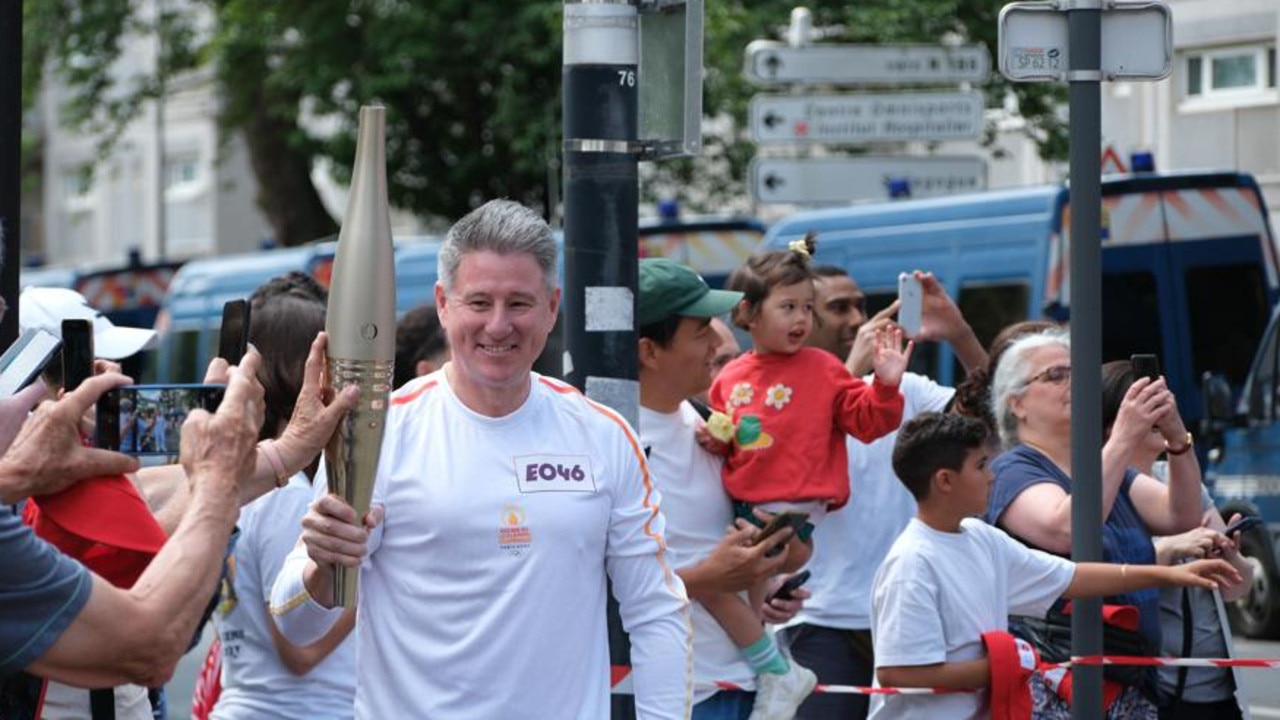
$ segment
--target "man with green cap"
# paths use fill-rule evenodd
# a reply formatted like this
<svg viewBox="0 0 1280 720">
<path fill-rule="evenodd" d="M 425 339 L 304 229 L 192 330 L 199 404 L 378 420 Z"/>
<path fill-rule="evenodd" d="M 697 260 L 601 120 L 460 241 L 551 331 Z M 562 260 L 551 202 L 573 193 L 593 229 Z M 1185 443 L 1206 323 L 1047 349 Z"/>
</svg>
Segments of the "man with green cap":
<svg viewBox="0 0 1280 720">
<path fill-rule="evenodd" d="M 707 389 L 711 381 L 711 362 L 720 341 L 710 324 L 712 318 L 730 311 L 741 298 L 741 293 L 711 289 L 694 270 L 666 258 L 651 258 L 640 261 L 637 311 L 640 402 L 639 432 L 654 480 L 663 495 L 668 555 L 694 603 L 691 614 L 694 642 L 695 720 L 745 720 L 752 711 L 756 674 L 726 632 L 698 601 L 701 594 L 742 591 L 759 581 L 777 574 L 787 560 L 789 531 L 778 533 L 771 541 L 751 546 L 757 528 L 747 525 L 724 531 L 733 521 L 731 502 L 721 483 L 721 459 L 703 450 L 695 441 L 695 430 L 703 420 L 687 399 Z M 729 682 L 744 690 L 717 690 L 714 682 Z M 783 551 L 773 558 L 765 554 L 777 544 Z"/>
</svg>

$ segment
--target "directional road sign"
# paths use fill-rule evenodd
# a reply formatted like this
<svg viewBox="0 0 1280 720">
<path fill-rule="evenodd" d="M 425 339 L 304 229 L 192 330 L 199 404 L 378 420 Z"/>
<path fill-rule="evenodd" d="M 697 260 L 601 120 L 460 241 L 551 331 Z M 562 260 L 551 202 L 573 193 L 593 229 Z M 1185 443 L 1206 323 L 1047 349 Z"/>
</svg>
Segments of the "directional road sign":
<svg viewBox="0 0 1280 720">
<path fill-rule="evenodd" d="M 753 196 L 758 203 L 839 204 L 859 200 L 888 198 L 888 181 L 906 178 L 909 182 L 912 197 L 926 197 L 984 190 L 986 186 L 986 163 L 980 157 L 853 156 L 849 157 L 795 158 L 756 157 L 751 164 L 750 173 Z"/>
<path fill-rule="evenodd" d="M 982 132 L 984 101 L 982 94 L 975 92 L 797 96 L 793 95 L 756 95 L 750 104 L 750 126 L 753 139 L 759 142 L 859 143 L 923 140 L 965 140 L 978 138 Z"/>
<path fill-rule="evenodd" d="M 763 84 L 791 83 L 834 84 L 946 83 L 985 81 L 990 71 L 990 57 L 984 45 L 973 45 L 950 47 L 934 45 L 880 45 L 818 44 L 794 47 L 775 41 L 755 40 L 746 47 L 745 72 L 750 80 Z"/>
<path fill-rule="evenodd" d="M 1173 59 L 1172 22 L 1169 8 L 1161 2 L 1117 2 L 1104 4 L 1101 16 L 1101 80 L 1159 80 L 1171 75 Z M 999 17 L 999 71 L 1010 80 L 1023 81 L 1066 80 L 1068 65 L 1068 28 L 1067 11 L 1058 9 L 1057 3 L 1038 1 L 1032 2 L 1015 2 L 1004 6 Z"/>
</svg>

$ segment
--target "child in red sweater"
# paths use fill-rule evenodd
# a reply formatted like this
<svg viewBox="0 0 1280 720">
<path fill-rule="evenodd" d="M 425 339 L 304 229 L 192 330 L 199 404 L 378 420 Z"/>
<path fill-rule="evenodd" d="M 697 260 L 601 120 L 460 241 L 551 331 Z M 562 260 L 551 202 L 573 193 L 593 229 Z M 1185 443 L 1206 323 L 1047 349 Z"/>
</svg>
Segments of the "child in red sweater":
<svg viewBox="0 0 1280 720">
<path fill-rule="evenodd" d="M 716 378 L 707 397 L 715 411 L 700 439 L 706 448 L 725 457 L 722 480 L 739 516 L 758 524 L 754 508 L 775 512 L 794 509 L 808 512 L 812 523 L 848 502 L 850 494 L 846 434 L 868 443 L 899 428 L 904 401 L 898 387 L 913 348 L 899 329 L 877 332 L 874 363 L 875 379 L 870 385 L 855 377 L 830 353 L 804 345 L 812 327 L 815 290 L 810 261 L 814 241 L 806 237 L 786 250 L 756 254 L 731 275 L 727 287 L 745 294 L 732 316 L 735 324 L 751 333 L 754 348 L 728 364 Z M 756 610 L 763 599 L 763 587 L 752 588 L 747 603 L 737 594 L 723 593 L 699 599 L 736 643 L 757 674 L 758 688 L 752 719 L 790 717 L 815 684 L 814 674 L 784 658 L 764 630 Z M 807 543 L 811 524 L 798 534 Z"/>
</svg>

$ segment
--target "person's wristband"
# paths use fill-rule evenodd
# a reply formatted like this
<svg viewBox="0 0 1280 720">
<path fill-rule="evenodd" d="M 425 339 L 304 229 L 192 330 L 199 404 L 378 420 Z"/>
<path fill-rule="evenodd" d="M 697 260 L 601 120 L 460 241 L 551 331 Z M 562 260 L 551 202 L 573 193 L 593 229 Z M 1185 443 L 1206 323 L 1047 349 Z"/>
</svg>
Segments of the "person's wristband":
<svg viewBox="0 0 1280 720">
<path fill-rule="evenodd" d="M 1188 431 L 1185 438 L 1185 444 L 1176 448 L 1171 445 L 1168 440 L 1165 441 L 1166 453 L 1170 456 L 1179 456 L 1188 452 L 1193 447 L 1193 437 L 1192 433 Z"/>
<path fill-rule="evenodd" d="M 284 464 L 279 450 L 274 440 L 270 439 L 258 442 L 258 447 L 274 471 L 277 488 L 282 487 L 288 483 L 290 476 Z"/>
</svg>

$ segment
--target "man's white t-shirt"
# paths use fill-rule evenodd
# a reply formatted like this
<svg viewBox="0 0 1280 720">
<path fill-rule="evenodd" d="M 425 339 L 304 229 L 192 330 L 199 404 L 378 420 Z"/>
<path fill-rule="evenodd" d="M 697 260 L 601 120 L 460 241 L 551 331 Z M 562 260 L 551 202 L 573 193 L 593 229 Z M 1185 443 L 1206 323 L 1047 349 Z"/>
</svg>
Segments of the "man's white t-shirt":
<svg viewBox="0 0 1280 720">
<path fill-rule="evenodd" d="M 812 595 L 788 625 L 809 624 L 831 628 L 867 630 L 871 627 L 871 585 L 877 569 L 896 539 L 916 512 L 916 504 L 913 497 L 893 472 L 891 458 L 898 431 L 891 433 L 867 445 L 852 437 L 847 438 L 851 495 L 849 504 L 837 512 L 828 514 L 814 531 L 813 554 L 806 567 L 813 573 L 806 586 Z M 903 423 L 923 412 L 944 410 L 954 394 L 954 389 L 939 385 L 928 378 L 914 373 L 905 373 L 900 386 L 904 399 Z"/>
<path fill-rule="evenodd" d="M 1025 547 L 1000 530 L 977 519 L 964 519 L 959 533 L 939 532 L 914 517 L 891 549 L 875 578 L 873 592 L 872 631 L 876 668 L 926 665 L 979 659 L 985 655 L 981 634 L 1006 628 L 1009 614 L 1043 616 L 1069 585 L 1074 575 L 1074 564 L 1065 559 Z M 985 690 L 972 694 L 872 696 L 871 717 L 880 720 L 962 720 L 989 717 L 989 693 Z"/>
<path fill-rule="evenodd" d="M 692 664 L 688 604 L 683 585 L 665 558 L 665 520 L 639 442 L 624 419 L 563 383 L 531 373 L 531 394 L 518 410 L 499 418 L 470 411 L 452 392 L 443 370 L 407 383 L 394 394 L 388 415 L 372 502 L 385 508 L 384 522 L 371 536 L 359 576 L 356 713 L 357 718 L 424 718 L 600 720 L 610 713 L 610 667 L 606 621 L 606 570 L 632 643 L 631 664 L 639 720 L 686 716 L 692 703 Z M 317 606 L 302 586 L 305 548 L 292 552 L 273 590 L 272 611 L 286 637 L 305 643 L 318 629 Z"/>
<path fill-rule="evenodd" d="M 234 550 L 230 593 L 226 591 L 214 619 L 222 647 L 222 690 L 211 716 L 214 720 L 249 720 L 257 717 L 302 720 L 351 718 L 354 714 L 355 672 L 355 634 L 349 635 L 305 676 L 294 675 L 281 661 L 272 638 L 268 608 L 273 584 L 289 552 L 295 547 L 302 528 L 300 524 L 315 491 L 305 474 L 299 473 L 284 487 L 261 497 L 242 508 L 237 525 L 240 531 Z"/>
<path fill-rule="evenodd" d="M 656 485 L 662 493 L 667 532 L 668 557 L 675 568 L 684 568 L 698 564 L 707 558 L 723 538 L 733 519 L 731 500 L 723 489 L 720 459 L 704 450 L 697 444 L 694 432 L 700 420 L 696 410 L 685 401 L 675 413 L 662 413 L 640 407 L 640 435 Z M 720 680 L 734 683 L 749 691 L 755 688 L 754 674 L 737 647 L 716 620 L 701 603 L 693 602 L 691 612 L 693 632 L 694 675 L 696 685 L 695 702 L 701 702 L 717 692 L 710 684 Z"/>
</svg>

